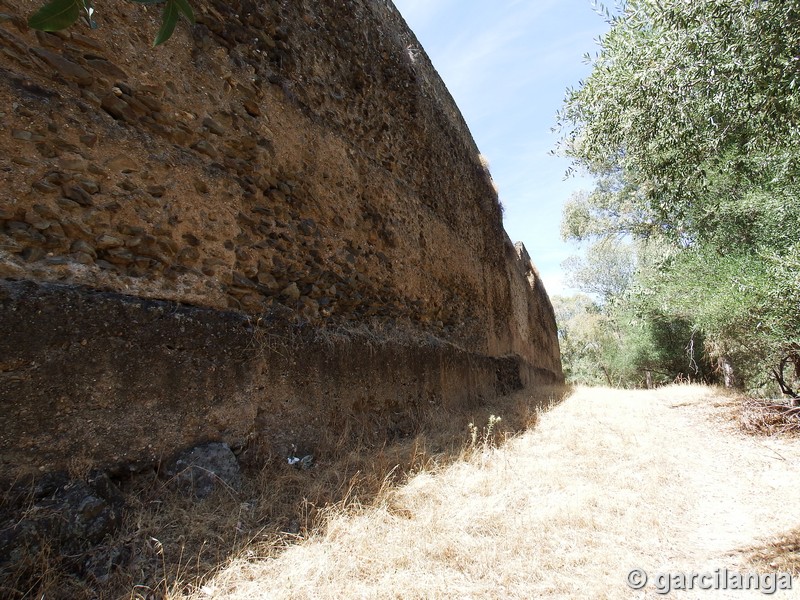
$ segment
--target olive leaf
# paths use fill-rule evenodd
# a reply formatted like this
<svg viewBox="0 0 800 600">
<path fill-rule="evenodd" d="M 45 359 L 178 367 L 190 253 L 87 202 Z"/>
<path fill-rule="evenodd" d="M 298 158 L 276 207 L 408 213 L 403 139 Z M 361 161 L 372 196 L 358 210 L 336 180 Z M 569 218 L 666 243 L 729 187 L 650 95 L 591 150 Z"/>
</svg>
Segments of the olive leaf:
<svg viewBox="0 0 800 600">
<path fill-rule="evenodd" d="M 195 25 L 195 19 L 193 11 L 187 0 L 174 0 L 177 5 L 178 9 L 187 19 L 191 24 Z"/>
<path fill-rule="evenodd" d="M 169 39 L 173 33 L 179 16 L 178 8 L 173 0 L 168 0 L 165 5 L 162 15 L 162 25 L 153 43 L 154 48 Z"/>
<path fill-rule="evenodd" d="M 64 29 L 73 24 L 79 17 L 82 11 L 85 7 L 84 0 L 53 0 L 39 9 L 36 13 L 29 18 L 28 25 L 33 29 L 44 31 L 56 31 Z"/>
<path fill-rule="evenodd" d="M 56 31 L 64 29 L 74 24 L 83 12 L 89 26 L 94 30 L 98 24 L 93 20 L 94 9 L 92 5 L 92 0 L 53 0 L 43 6 L 33 15 L 28 19 L 28 25 L 33 29 L 44 31 Z M 173 33 L 180 15 L 184 16 L 190 23 L 195 24 L 194 12 L 187 0 L 131 0 L 137 3 L 146 5 L 165 4 L 162 15 L 162 24 L 152 46 L 160 45 L 169 39 Z"/>
<path fill-rule="evenodd" d="M 193 11 L 187 0 L 167 0 L 164 9 L 162 16 L 162 25 L 154 41 L 153 46 L 157 46 L 169 39 L 173 33 L 179 17 L 182 13 L 193 25 L 195 22 Z"/>
</svg>

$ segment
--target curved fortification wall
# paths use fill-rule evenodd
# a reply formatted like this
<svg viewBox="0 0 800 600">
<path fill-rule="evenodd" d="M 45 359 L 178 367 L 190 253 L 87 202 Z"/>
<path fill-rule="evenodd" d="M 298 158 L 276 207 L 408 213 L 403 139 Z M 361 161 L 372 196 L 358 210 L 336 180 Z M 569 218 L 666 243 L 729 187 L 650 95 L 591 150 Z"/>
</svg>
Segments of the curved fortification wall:
<svg viewBox="0 0 800 600">
<path fill-rule="evenodd" d="M 338 427 L 349 418 L 367 418 L 381 431 L 404 434 L 411 416 L 429 408 L 475 402 L 528 385 L 562 382 L 555 322 L 549 299 L 525 250 L 506 238 L 496 193 L 462 117 L 434 68 L 395 8 L 386 0 L 292 1 L 198 0 L 196 27 L 182 21 L 170 42 L 151 50 L 161 11 L 133 3 L 101 3 L 96 31 L 80 25 L 56 34 L 33 32 L 24 22 L 40 3 L 0 1 L 0 480 L 87 463 L 112 465 L 150 463 L 201 441 L 224 441 L 237 448 L 260 435 L 281 451 L 322 427 Z"/>
</svg>

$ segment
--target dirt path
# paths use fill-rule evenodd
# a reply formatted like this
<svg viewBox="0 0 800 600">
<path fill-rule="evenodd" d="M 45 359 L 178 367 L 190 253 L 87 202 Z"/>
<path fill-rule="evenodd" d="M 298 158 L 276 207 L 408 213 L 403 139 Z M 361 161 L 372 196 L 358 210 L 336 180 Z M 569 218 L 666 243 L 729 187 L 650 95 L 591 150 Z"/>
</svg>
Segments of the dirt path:
<svg viewBox="0 0 800 600">
<path fill-rule="evenodd" d="M 735 412 L 732 399 L 710 395 L 688 396 L 684 399 L 674 397 L 677 390 L 673 389 L 654 393 L 654 410 L 661 414 L 675 432 L 667 438 L 672 440 L 676 461 L 684 467 L 682 471 L 685 487 L 679 491 L 686 499 L 686 509 L 673 534 L 680 547 L 673 564 L 688 570 L 712 570 L 716 568 L 727 568 L 740 572 L 753 571 L 746 561 L 748 553 L 741 550 L 760 545 L 797 528 L 800 523 L 800 516 L 793 510 L 800 492 L 800 441 L 783 438 L 754 437 L 742 433 L 730 418 Z M 730 591 L 726 597 L 743 597 L 741 592 Z M 799 589 L 790 597 L 800 597 Z"/>
<path fill-rule="evenodd" d="M 499 448 L 476 453 L 470 461 L 415 476 L 407 485 L 390 491 L 378 506 L 333 518 L 327 531 L 271 560 L 242 559 L 223 571 L 197 596 L 227 598 L 661 598 L 764 598 L 760 591 L 672 591 L 670 595 L 658 594 L 659 573 L 753 572 L 745 551 L 798 527 L 800 519 L 795 509 L 800 493 L 800 440 L 756 438 L 741 434 L 732 419 L 732 400 L 704 387 L 683 386 L 652 392 L 581 389 L 543 416 L 537 428 Z M 625 585 L 628 572 L 637 567 L 649 574 L 648 584 L 639 592 Z M 792 589 L 769 597 L 800 598 L 799 578 Z"/>
<path fill-rule="evenodd" d="M 638 423 L 640 439 L 627 447 L 627 451 L 635 453 L 638 446 L 649 454 L 655 446 L 662 449 L 662 455 L 653 457 L 654 465 L 641 473 L 642 478 L 666 477 L 663 496 L 653 499 L 653 507 L 641 509 L 643 513 L 658 509 L 661 514 L 659 525 L 663 533 L 660 542 L 642 557 L 642 565 L 649 565 L 649 572 L 713 572 L 718 568 L 740 573 L 754 572 L 754 568 L 747 562 L 749 548 L 761 545 L 798 527 L 800 518 L 794 510 L 800 491 L 800 440 L 748 436 L 740 431 L 735 420 L 735 401 L 708 389 L 674 387 L 655 392 L 604 392 L 605 402 L 596 402 L 596 390 L 582 390 L 569 401 L 584 404 L 592 412 L 607 402 L 616 408 L 629 410 L 627 428 L 636 432 Z M 709 591 L 697 590 L 684 596 L 726 598 L 764 597 L 761 593 L 736 590 Z M 796 589 L 782 597 L 800 597 L 800 590 Z M 624 417 L 615 411 L 614 418 L 618 424 Z"/>
</svg>

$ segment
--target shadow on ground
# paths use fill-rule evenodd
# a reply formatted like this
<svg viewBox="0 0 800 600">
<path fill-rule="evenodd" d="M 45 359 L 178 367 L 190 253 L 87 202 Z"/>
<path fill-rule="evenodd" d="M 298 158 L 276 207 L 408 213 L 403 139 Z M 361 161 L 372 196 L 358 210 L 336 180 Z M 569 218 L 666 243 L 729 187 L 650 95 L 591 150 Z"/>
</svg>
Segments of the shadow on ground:
<svg viewBox="0 0 800 600">
<path fill-rule="evenodd" d="M 112 481 L 124 500 L 116 530 L 89 551 L 66 552 L 42 536 L 12 559 L 0 556 L 0 595 L 9 598 L 166 598 L 190 591 L 228 562 L 257 548 L 275 554 L 302 540 L 324 524 L 326 514 L 334 507 L 370 504 L 385 487 L 401 483 L 413 472 L 448 465 L 485 443 L 499 444 L 536 425 L 539 414 L 560 403 L 572 390 L 567 387 L 542 386 L 519 391 L 486 404 L 467 407 L 457 412 L 434 408 L 408 423 L 407 434 L 377 429 L 368 417 L 344 419 L 340 430 L 329 431 L 309 449 L 297 449 L 297 458 L 313 453 L 313 459 L 290 466 L 287 456 L 276 456 L 256 442 L 242 449 L 238 457 L 242 472 L 242 486 L 238 489 L 222 484 L 200 501 L 156 469 Z M 20 505 L 20 486 L 2 498 L 7 505 L 13 496 Z M 32 501 L 21 510 L 35 510 Z M 32 499 L 34 485 L 27 492 Z"/>
</svg>

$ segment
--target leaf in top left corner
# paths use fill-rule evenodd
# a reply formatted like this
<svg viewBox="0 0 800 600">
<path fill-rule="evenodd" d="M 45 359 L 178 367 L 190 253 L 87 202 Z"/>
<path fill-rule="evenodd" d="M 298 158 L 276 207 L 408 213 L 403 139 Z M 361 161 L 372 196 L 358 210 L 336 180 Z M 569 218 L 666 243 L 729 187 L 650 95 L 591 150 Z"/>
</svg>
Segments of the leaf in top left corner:
<svg viewBox="0 0 800 600">
<path fill-rule="evenodd" d="M 44 31 L 56 31 L 64 29 L 70 26 L 79 18 L 81 10 L 84 5 L 83 0 L 53 0 L 43 6 L 33 15 L 28 19 L 28 25 L 33 29 Z"/>
<path fill-rule="evenodd" d="M 176 26 L 180 12 L 178 5 L 174 0 L 167 0 L 162 15 L 162 25 L 154 41 L 153 46 L 158 46 L 170 38 Z"/>
</svg>

